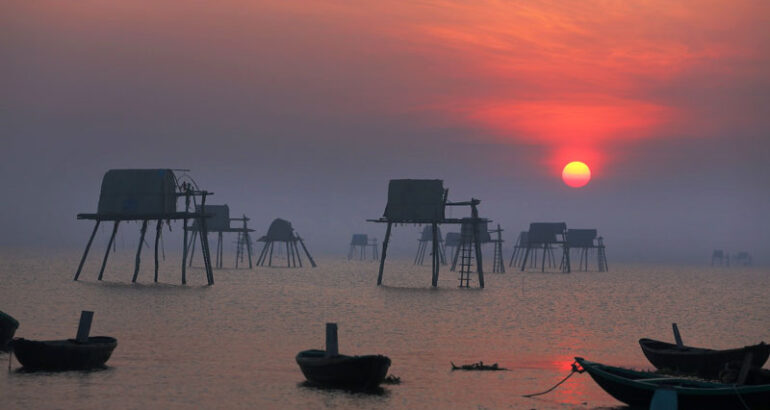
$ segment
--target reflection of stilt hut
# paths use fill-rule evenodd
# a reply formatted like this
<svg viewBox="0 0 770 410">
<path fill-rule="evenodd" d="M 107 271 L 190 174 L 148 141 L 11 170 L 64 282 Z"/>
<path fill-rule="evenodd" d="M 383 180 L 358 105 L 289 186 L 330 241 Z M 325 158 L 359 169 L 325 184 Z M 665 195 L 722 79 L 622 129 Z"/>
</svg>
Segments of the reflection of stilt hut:
<svg viewBox="0 0 770 410">
<path fill-rule="evenodd" d="M 512 255 L 509 263 L 509 267 L 514 266 L 518 266 L 528 246 L 528 231 L 522 231 L 516 241 Z"/>
<path fill-rule="evenodd" d="M 210 286 L 214 283 L 211 267 L 206 225 L 207 208 L 205 204 L 206 198 L 210 193 L 193 187 L 194 183 L 180 182 L 171 169 L 129 169 L 125 170 L 110 170 L 103 176 L 97 214 L 78 214 L 78 219 L 96 220 L 96 223 L 78 267 L 74 280 L 78 279 L 97 230 L 102 221 L 113 221 L 113 228 L 97 280 L 102 280 L 110 249 L 111 249 L 121 221 L 141 221 L 140 238 L 136 254 L 134 271 L 132 282 L 136 282 L 139 270 L 141 251 L 144 244 L 147 227 L 150 221 L 156 221 L 155 250 L 155 270 L 154 281 L 158 282 L 158 253 L 163 221 L 182 220 L 184 236 L 183 241 L 182 284 L 186 284 L 187 233 L 187 223 L 190 218 L 200 224 L 200 239 L 207 281 Z M 191 201 L 195 202 L 198 196 L 202 197 L 200 207 L 194 212 L 190 212 Z M 177 211 L 177 200 L 180 196 L 185 198 L 185 210 L 181 212 Z"/>
<path fill-rule="evenodd" d="M 724 251 L 722 250 L 718 250 L 714 249 L 712 253 L 711 262 L 711 266 L 714 266 L 717 262 L 721 267 L 724 263 Z"/>
<path fill-rule="evenodd" d="M 597 236 L 597 229 L 567 229 L 567 242 L 570 251 L 577 251 L 579 255 L 579 270 L 583 271 L 587 271 L 589 266 L 589 258 L 594 251 L 596 251 L 597 257 L 597 271 L 602 272 L 607 271 L 607 265 L 605 249 L 603 242 L 603 238 Z"/>
<path fill-rule="evenodd" d="M 418 241 L 418 247 L 416 256 L 414 262 L 415 265 L 421 265 L 423 264 L 428 242 L 432 242 L 433 234 L 431 225 L 426 225 L 424 228 Z M 444 256 L 443 239 L 441 233 L 440 227 L 437 227 L 438 230 L 437 235 L 440 243 L 438 249 L 439 257 L 441 265 L 446 265 L 445 254 Z"/>
<path fill-rule="evenodd" d="M 733 259 L 734 260 L 734 264 L 740 266 L 750 266 L 753 264 L 753 260 L 751 255 L 747 252 L 743 251 L 736 254 Z"/>
<path fill-rule="evenodd" d="M 359 254 L 359 260 L 364 260 L 365 258 L 366 250 L 369 245 L 369 240 L 367 234 L 353 234 L 350 245 L 348 256 L 348 260 L 353 259 L 354 255 Z"/>
<path fill-rule="evenodd" d="M 453 256 L 456 250 L 460 243 L 461 239 L 461 234 L 458 232 L 448 232 L 445 237 L 444 246 L 445 244 L 445 254 L 451 255 Z"/>
<path fill-rule="evenodd" d="M 505 273 L 504 263 L 503 258 L 502 245 L 504 241 L 501 235 L 503 231 L 498 223 L 496 230 L 489 230 L 489 234 L 497 234 L 496 238 L 492 238 L 491 241 L 494 245 L 493 258 L 493 273 Z"/>
<path fill-rule="evenodd" d="M 545 272 L 545 267 L 546 259 L 554 257 L 552 250 L 554 246 L 558 247 L 561 246 L 563 250 L 562 259 L 560 266 L 561 271 L 567 273 L 571 272 L 571 267 L 569 253 L 569 246 L 566 239 L 567 233 L 566 223 L 531 223 L 528 233 L 528 240 L 521 266 L 521 271 L 526 270 L 526 264 L 531 253 L 534 249 L 541 248 L 543 252 L 541 264 L 541 271 Z"/>
<path fill-rule="evenodd" d="M 377 285 L 381 285 L 388 244 L 393 223 L 428 224 L 432 227 L 432 286 L 437 288 L 440 262 L 438 224 L 463 224 L 463 219 L 445 218 L 445 206 L 470 206 L 472 218 L 466 218 L 475 226 L 487 220 L 478 217 L 477 205 L 481 202 L 475 198 L 465 202 L 447 202 L 448 190 L 443 189 L 443 180 L 405 180 L 390 180 L 388 190 L 388 202 L 382 218 L 369 221 L 387 224 L 385 238 L 383 242 Z M 479 229 L 470 229 L 474 233 L 473 247 L 475 251 L 476 270 L 480 287 L 484 287 L 481 245 L 475 234 Z M 462 273 L 469 275 L 472 268 L 472 257 L 463 258 Z"/>
<path fill-rule="evenodd" d="M 312 267 L 316 267 L 314 260 L 307 249 L 301 237 L 294 231 L 290 222 L 277 217 L 271 224 L 266 235 L 258 240 L 265 243 L 257 262 L 257 266 L 264 266 L 265 262 L 272 268 L 272 258 L 275 243 L 280 242 L 285 244 L 286 251 L 287 267 L 302 267 L 301 257 L 297 243 L 300 244 L 310 262 Z"/>
<path fill-rule="evenodd" d="M 230 218 L 229 209 L 228 205 L 209 205 L 205 207 L 209 216 L 206 220 L 206 226 L 209 233 L 216 233 L 217 237 L 215 264 L 215 268 L 223 268 L 223 247 L 224 249 L 223 236 L 224 233 L 237 233 L 235 267 L 238 268 L 239 262 L 242 262 L 244 253 L 248 253 L 249 268 L 252 269 L 252 244 L 250 234 L 254 230 L 248 228 L 247 223 L 249 219 L 245 215 L 241 218 Z M 189 249 L 190 249 L 190 255 L 189 266 L 192 266 L 195 250 L 195 243 L 200 231 L 200 225 L 196 221 L 189 229 L 192 233 Z M 231 227 L 231 221 L 238 221 L 242 222 L 242 226 L 238 227 Z"/>
</svg>

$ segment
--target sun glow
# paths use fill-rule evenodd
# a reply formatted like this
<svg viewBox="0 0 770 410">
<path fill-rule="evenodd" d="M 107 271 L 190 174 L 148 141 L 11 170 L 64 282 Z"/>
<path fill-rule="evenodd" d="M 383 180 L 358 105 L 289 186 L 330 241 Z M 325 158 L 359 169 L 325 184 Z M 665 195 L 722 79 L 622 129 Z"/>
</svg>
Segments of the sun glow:
<svg viewBox="0 0 770 410">
<path fill-rule="evenodd" d="M 562 173 L 562 178 L 565 184 L 573 188 L 579 188 L 584 186 L 591 180 L 591 172 L 589 168 L 585 163 L 578 161 L 573 161 L 564 166 Z"/>
</svg>

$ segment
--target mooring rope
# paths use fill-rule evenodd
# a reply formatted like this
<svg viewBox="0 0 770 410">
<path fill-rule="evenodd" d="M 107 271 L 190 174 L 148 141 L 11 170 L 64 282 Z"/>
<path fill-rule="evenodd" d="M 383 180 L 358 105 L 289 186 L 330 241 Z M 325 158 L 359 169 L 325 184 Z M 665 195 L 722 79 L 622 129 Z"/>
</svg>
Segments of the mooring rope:
<svg viewBox="0 0 770 410">
<path fill-rule="evenodd" d="M 586 370 L 578 367 L 579 366 L 577 362 L 573 362 L 571 365 L 572 369 L 570 373 L 563 379 L 555 385 L 547 390 L 542 392 L 524 395 L 522 396 L 528 398 L 546 394 L 552 391 L 567 380 L 576 373 L 582 373 Z"/>
</svg>

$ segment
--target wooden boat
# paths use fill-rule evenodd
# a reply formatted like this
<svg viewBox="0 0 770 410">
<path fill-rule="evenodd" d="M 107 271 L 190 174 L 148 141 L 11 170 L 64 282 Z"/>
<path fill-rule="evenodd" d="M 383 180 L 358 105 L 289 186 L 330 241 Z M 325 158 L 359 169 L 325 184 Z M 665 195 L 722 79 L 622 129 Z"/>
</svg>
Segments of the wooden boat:
<svg viewBox="0 0 770 410">
<path fill-rule="evenodd" d="M 19 325 L 18 321 L 9 315 L 1 311 L 0 312 L 0 351 L 9 351 L 9 343 L 13 337 Z"/>
<path fill-rule="evenodd" d="M 638 341 L 645 356 L 658 370 L 667 370 L 678 374 L 695 376 L 706 379 L 718 380 L 720 372 L 731 362 L 742 362 L 748 353 L 752 353 L 752 366 L 761 368 L 770 356 L 770 345 L 763 343 L 746 347 L 724 350 L 717 350 L 685 346 L 644 338 Z"/>
<path fill-rule="evenodd" d="M 103 336 L 88 337 L 87 342 L 79 342 L 74 339 L 42 341 L 37 341 L 20 338 L 12 340 L 12 345 L 15 356 L 25 369 L 38 370 L 82 370 L 103 367 L 117 345 L 117 340 L 111 337 Z"/>
<path fill-rule="evenodd" d="M 350 356 L 342 355 L 326 356 L 326 351 L 313 349 L 303 351 L 297 354 L 296 360 L 305 377 L 312 383 L 325 386 L 347 388 L 357 390 L 367 390 L 376 388 L 385 378 L 391 362 L 388 357 L 380 355 Z"/>
<path fill-rule="evenodd" d="M 664 376 L 657 373 L 636 371 L 588 361 L 580 357 L 575 357 L 576 361 L 593 379 L 599 386 L 616 399 L 633 407 L 637 406 L 648 408 L 656 391 L 660 389 L 674 391 L 677 397 L 678 406 L 679 410 L 694 409 L 770 409 L 770 384 L 758 385 L 741 385 L 725 384 L 689 378 Z"/>
<path fill-rule="evenodd" d="M 490 365 L 485 365 L 482 360 L 481 362 L 470 364 L 466 364 L 458 366 L 451 362 L 452 370 L 481 371 L 504 371 L 509 369 L 499 367 L 497 363 Z"/>
</svg>

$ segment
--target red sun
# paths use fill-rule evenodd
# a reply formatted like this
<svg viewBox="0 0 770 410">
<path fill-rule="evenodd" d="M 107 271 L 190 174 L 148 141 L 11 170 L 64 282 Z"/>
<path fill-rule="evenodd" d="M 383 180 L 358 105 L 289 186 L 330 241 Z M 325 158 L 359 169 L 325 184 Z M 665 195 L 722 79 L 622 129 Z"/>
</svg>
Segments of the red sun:
<svg viewBox="0 0 770 410">
<path fill-rule="evenodd" d="M 585 163 L 578 161 L 573 161 L 564 166 L 562 173 L 562 178 L 565 184 L 574 188 L 579 188 L 584 186 L 591 180 L 591 172 L 589 168 Z"/>
</svg>

